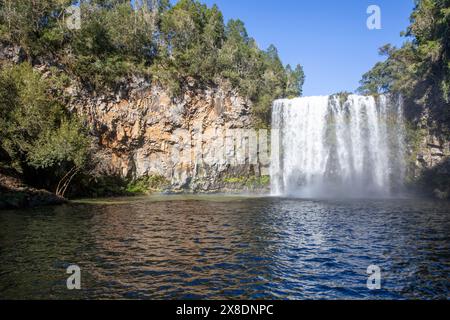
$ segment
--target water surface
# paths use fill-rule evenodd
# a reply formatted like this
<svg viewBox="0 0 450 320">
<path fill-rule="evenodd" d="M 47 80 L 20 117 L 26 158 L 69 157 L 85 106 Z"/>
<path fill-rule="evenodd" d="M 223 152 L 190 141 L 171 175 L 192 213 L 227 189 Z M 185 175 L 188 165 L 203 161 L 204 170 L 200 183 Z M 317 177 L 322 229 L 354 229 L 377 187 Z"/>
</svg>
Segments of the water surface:
<svg viewBox="0 0 450 320">
<path fill-rule="evenodd" d="M 119 298 L 132 299 L 347 299 L 448 299 L 450 295 L 450 203 L 418 200 L 308 200 L 273 198 L 225 197 L 200 197 L 162 196 L 131 199 L 119 199 L 73 203 L 65 206 L 0 212 L 0 298 L 99 299 Z M 82 290 L 69 291 L 66 287 L 66 268 L 73 264 L 80 265 L 82 276 Z M 382 289 L 374 291 L 366 289 L 368 265 L 378 265 L 382 271 Z"/>
</svg>

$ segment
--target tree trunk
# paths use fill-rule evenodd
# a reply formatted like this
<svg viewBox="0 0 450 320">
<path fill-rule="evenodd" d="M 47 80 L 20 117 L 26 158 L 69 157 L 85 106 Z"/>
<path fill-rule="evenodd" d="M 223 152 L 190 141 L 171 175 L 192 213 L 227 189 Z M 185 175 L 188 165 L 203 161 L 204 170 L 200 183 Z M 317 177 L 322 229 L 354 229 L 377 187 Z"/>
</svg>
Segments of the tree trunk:
<svg viewBox="0 0 450 320">
<path fill-rule="evenodd" d="M 65 194 L 72 180 L 76 175 L 79 172 L 80 168 L 76 166 L 73 167 L 73 168 L 68 171 L 64 177 L 60 180 L 56 189 L 56 195 L 61 196 L 59 197 L 64 197 Z"/>
</svg>

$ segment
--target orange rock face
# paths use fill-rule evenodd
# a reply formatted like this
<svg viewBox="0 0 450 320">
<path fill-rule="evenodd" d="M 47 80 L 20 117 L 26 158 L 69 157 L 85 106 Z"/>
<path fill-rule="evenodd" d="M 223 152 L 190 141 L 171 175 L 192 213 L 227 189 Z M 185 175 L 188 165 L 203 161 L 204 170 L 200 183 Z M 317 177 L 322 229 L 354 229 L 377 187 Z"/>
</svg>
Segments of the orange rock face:
<svg viewBox="0 0 450 320">
<path fill-rule="evenodd" d="M 222 177 L 239 174 L 253 174 L 261 169 L 258 165 L 242 162 L 234 166 L 213 156 L 208 156 L 212 144 L 220 146 L 224 132 L 251 128 L 250 103 L 241 97 L 226 85 L 203 89 L 196 88 L 192 80 L 180 99 L 172 99 L 166 91 L 159 87 L 148 85 L 116 99 L 99 98 L 94 100 L 79 100 L 73 103 L 74 110 L 88 120 L 93 136 L 97 138 L 99 163 L 98 168 L 99 174 L 115 174 L 120 176 L 137 178 L 148 175 L 160 175 L 171 181 L 174 189 L 188 189 L 202 191 L 213 191 L 219 189 Z M 207 155 L 209 161 L 203 161 Z"/>
</svg>

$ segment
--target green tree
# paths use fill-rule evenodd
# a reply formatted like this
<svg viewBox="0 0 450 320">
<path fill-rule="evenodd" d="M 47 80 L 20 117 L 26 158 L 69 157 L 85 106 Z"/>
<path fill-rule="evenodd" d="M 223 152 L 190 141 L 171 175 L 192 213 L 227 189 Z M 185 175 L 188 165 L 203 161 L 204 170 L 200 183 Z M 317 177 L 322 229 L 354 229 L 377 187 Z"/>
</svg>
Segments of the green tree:
<svg viewBox="0 0 450 320">
<path fill-rule="evenodd" d="M 3 0 L 0 4 L 0 37 L 4 40 L 19 44 L 25 49 L 29 56 L 34 56 L 45 53 L 48 46 L 51 46 L 55 42 L 59 42 L 63 41 L 63 34 L 61 31 L 64 11 L 66 7 L 77 2 L 69 0 L 44 0 L 40 1 L 18 0 Z"/>
<path fill-rule="evenodd" d="M 368 94 L 389 93 L 401 93 L 412 111 L 416 109 L 420 112 L 425 108 L 430 109 L 429 127 L 439 126 L 440 131 L 449 132 L 450 116 L 450 17 L 450 0 L 423 0 L 416 2 L 416 6 L 411 16 L 411 23 L 407 30 L 404 34 L 412 39 L 398 49 L 388 44 L 380 49 L 380 54 L 386 56 L 386 60 L 375 65 L 373 69 L 366 73 L 361 80 L 360 92 Z"/>
<path fill-rule="evenodd" d="M 88 156 L 90 140 L 77 117 L 66 112 L 60 103 L 55 91 L 57 87 L 58 79 L 51 78 L 45 79 L 27 63 L 21 65 L 6 67 L 0 72 L 0 149 L 7 153 L 13 167 L 24 174 L 31 169 L 50 169 L 56 177 L 64 180 L 64 188 L 57 188 L 57 193 L 63 196 L 72 178 L 83 166 Z M 67 183 L 65 176 L 70 178 Z"/>
<path fill-rule="evenodd" d="M 286 68 L 287 80 L 285 96 L 289 97 L 290 98 L 302 96 L 303 91 L 303 87 L 305 79 L 305 76 L 302 65 L 297 65 L 295 69 L 293 70 L 291 66 L 287 64 Z"/>
</svg>

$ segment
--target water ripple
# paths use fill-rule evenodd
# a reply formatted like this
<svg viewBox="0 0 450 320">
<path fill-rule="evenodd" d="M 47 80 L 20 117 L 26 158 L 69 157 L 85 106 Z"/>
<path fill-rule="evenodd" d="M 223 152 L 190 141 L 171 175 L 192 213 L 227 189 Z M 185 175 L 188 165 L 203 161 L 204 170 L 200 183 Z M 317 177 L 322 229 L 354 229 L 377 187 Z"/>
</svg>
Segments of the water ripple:
<svg viewBox="0 0 450 320">
<path fill-rule="evenodd" d="M 448 299 L 450 291 L 450 212 L 448 203 L 413 200 L 328 200 L 324 201 L 268 198 L 208 198 L 190 199 L 169 197 L 155 201 L 150 198 L 106 204 L 73 204 L 60 207 L 19 211 L 5 211 L 0 214 L 0 298 L 15 298 L 180 299 L 392 299 L 420 298 L 431 299 Z M 82 291 L 68 291 L 65 287 L 66 269 L 69 264 L 78 264 L 82 271 Z M 382 271 L 382 290 L 368 291 L 366 268 L 372 264 L 379 265 Z"/>
</svg>

